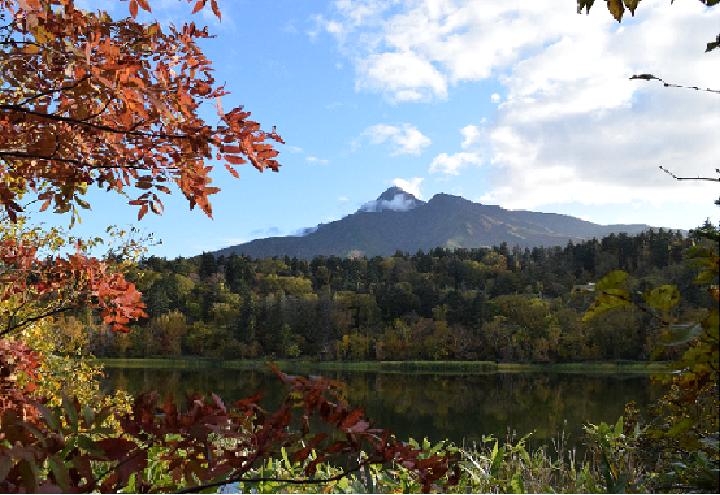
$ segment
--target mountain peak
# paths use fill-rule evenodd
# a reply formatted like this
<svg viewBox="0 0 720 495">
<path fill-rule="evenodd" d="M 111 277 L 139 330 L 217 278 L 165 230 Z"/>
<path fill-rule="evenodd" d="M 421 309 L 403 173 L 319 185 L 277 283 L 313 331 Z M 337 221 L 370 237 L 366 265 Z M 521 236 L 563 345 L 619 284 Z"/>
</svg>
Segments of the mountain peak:
<svg viewBox="0 0 720 495">
<path fill-rule="evenodd" d="M 385 200 L 386 201 L 390 201 L 394 200 L 395 196 L 399 194 L 417 200 L 412 194 L 407 192 L 401 188 L 396 186 L 392 186 L 385 190 L 377 199 L 377 201 Z"/>
<path fill-rule="evenodd" d="M 425 203 L 396 185 L 385 190 L 377 199 L 369 202 L 362 205 L 358 211 L 371 212 L 379 212 L 388 209 L 396 211 L 407 211 L 419 205 Z"/>
</svg>

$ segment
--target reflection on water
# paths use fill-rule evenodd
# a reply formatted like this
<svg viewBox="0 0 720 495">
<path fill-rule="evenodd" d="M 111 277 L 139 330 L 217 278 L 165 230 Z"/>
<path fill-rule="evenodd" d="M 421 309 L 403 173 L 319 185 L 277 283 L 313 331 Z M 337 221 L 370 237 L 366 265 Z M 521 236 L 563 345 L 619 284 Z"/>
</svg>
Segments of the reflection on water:
<svg viewBox="0 0 720 495">
<path fill-rule="evenodd" d="M 448 439 L 458 445 L 480 442 L 484 434 L 505 440 L 509 428 L 516 431 L 518 438 L 536 430 L 528 443 L 532 449 L 540 445 L 552 445 L 551 439 L 564 432 L 570 435 L 569 447 L 579 447 L 584 423 L 614 423 L 623 413 L 625 403 L 634 400 L 642 412 L 662 394 L 662 388 L 651 385 L 649 378 L 635 376 L 520 373 L 509 374 L 461 375 L 348 372 L 324 372 L 327 378 L 344 380 L 349 386 L 347 397 L 352 407 L 364 407 L 377 428 L 389 428 L 399 440 L 428 438 L 433 442 Z M 238 370 L 201 370 L 107 369 L 100 388 L 105 394 L 121 388 L 134 395 L 144 390 L 158 389 L 163 402 L 171 391 L 177 404 L 183 403 L 186 395 L 195 392 L 214 392 L 228 404 L 264 389 L 265 395 L 260 406 L 274 411 L 283 395 L 283 387 L 273 372 Z"/>
</svg>

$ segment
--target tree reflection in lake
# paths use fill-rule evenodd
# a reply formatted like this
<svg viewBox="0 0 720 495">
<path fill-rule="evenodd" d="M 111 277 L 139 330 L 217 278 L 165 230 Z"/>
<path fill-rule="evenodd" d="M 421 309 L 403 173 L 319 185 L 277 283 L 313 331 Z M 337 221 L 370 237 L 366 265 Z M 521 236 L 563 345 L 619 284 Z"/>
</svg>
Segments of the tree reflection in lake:
<svg viewBox="0 0 720 495">
<path fill-rule="evenodd" d="M 389 428 L 399 440 L 428 438 L 432 442 L 448 439 L 457 445 L 479 443 L 485 434 L 505 440 L 509 429 L 515 431 L 518 438 L 535 430 L 528 443 L 532 449 L 544 444 L 552 446 L 552 438 L 565 433 L 569 438 L 568 446 L 580 448 L 584 423 L 614 423 L 623 414 L 625 403 L 635 400 L 641 413 L 662 394 L 662 388 L 651 385 L 648 377 L 608 375 L 517 373 L 466 375 L 349 372 L 323 372 L 327 378 L 344 380 L 349 386 L 347 397 L 351 407 L 364 407 L 377 428 Z M 261 406 L 274 411 L 282 396 L 282 385 L 274 373 L 262 371 L 232 370 L 195 370 L 135 369 L 110 368 L 105 370 L 106 377 L 101 380 L 101 391 L 108 393 L 117 389 L 124 389 L 134 395 L 144 390 L 158 389 L 163 402 L 171 391 L 177 404 L 183 404 L 186 395 L 195 392 L 215 392 L 228 404 L 264 389 L 265 393 Z"/>
</svg>

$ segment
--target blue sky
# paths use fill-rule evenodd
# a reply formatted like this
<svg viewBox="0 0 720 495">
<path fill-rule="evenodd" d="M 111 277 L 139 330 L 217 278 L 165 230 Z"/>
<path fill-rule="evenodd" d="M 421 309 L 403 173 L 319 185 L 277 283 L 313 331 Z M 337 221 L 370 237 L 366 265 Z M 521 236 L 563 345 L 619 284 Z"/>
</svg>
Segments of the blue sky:
<svg viewBox="0 0 720 495">
<path fill-rule="evenodd" d="M 717 182 L 675 181 L 658 168 L 659 164 L 682 176 L 713 176 L 720 163 L 720 94 L 665 87 L 660 83 L 628 80 L 633 74 L 650 73 L 677 84 L 720 89 L 720 50 L 706 54 L 704 46 L 718 34 L 720 8 L 707 8 L 697 1 L 646 0 L 620 24 L 612 19 L 603 2 L 597 2 L 589 16 L 577 14 L 573 0 L 381 1 L 218 0 L 223 19 L 220 23 L 206 10 L 191 17 L 192 6 L 183 1 L 150 1 L 154 13 L 141 15 L 178 25 L 191 20 L 218 36 L 202 44 L 215 69 L 215 80 L 232 93 L 221 101 L 226 110 L 242 104 L 267 131 L 274 126 L 287 144 L 278 146 L 280 173 L 260 172 L 245 164 L 237 181 L 217 162 L 211 176 L 222 192 L 212 197 L 213 220 L 190 208 L 177 188 L 164 200 L 165 212 L 161 217 L 150 214 L 137 223 L 137 207 L 129 206 L 121 196 L 92 188 L 87 197 L 93 210 L 81 212 L 82 224 L 70 233 L 85 237 L 104 234 L 106 226 L 135 224 L 163 241 L 148 253 L 163 257 L 190 256 L 263 237 L 293 234 L 306 227 L 341 219 L 395 184 L 425 201 L 441 191 L 505 208 L 569 214 L 600 224 L 635 223 L 686 229 L 696 227 L 708 217 L 717 224 L 720 211 L 713 203 L 720 193 Z M 125 1 L 76 2 L 81 8 L 107 10 L 115 19 L 128 15 Z M 67 228 L 70 218 L 48 213 L 31 218 Z M 207 122 L 216 122 L 214 107 L 201 112 Z"/>
</svg>

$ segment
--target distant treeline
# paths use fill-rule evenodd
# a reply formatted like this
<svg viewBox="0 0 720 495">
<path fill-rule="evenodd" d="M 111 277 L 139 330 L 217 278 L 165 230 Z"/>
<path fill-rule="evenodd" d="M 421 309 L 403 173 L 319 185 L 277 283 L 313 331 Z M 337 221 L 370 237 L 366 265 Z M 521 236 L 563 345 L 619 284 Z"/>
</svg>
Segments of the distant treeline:
<svg viewBox="0 0 720 495">
<path fill-rule="evenodd" d="M 613 270 L 622 269 L 630 274 L 626 288 L 642 292 L 666 284 L 677 286 L 683 300 L 671 312 L 678 321 L 697 321 L 713 304 L 708 293 L 691 284 L 697 273 L 683 261 L 682 251 L 696 241 L 662 229 L 632 237 L 622 234 L 563 247 L 522 249 L 506 246 L 453 250 L 438 248 L 413 254 L 398 252 L 393 256 L 356 259 L 317 256 L 310 261 L 286 257 L 258 259 L 237 255 L 214 257 L 210 252 L 194 258 L 163 259 L 152 256 L 131 267 L 128 276 L 143 293 L 148 317 L 134 326 L 129 334 L 113 334 L 109 329 L 93 324 L 92 315 L 79 314 L 58 326 L 68 339 L 82 340 L 97 357 L 134 357 L 199 355 L 235 359 L 308 356 L 322 360 L 490 360 L 502 362 L 570 362 L 588 360 L 646 360 L 663 330 L 657 321 L 642 311 L 614 310 L 583 324 L 580 318 L 595 296 L 581 293 L 577 287 L 596 281 Z"/>
</svg>

